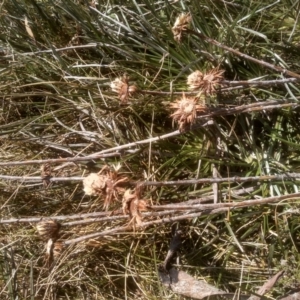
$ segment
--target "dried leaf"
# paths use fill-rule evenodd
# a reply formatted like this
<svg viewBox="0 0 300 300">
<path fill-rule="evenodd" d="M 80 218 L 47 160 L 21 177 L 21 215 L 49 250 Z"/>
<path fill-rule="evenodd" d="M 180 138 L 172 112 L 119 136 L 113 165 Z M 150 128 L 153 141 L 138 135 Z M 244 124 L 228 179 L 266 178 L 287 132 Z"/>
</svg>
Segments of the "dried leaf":
<svg viewBox="0 0 300 300">
<path fill-rule="evenodd" d="M 134 220 L 139 227 L 142 223 L 142 217 L 139 210 L 138 209 L 138 204 L 139 200 L 137 197 L 130 202 L 130 206 L 129 211 L 130 209 L 130 215 L 133 221 Z"/>
<path fill-rule="evenodd" d="M 130 190 L 126 190 L 123 196 L 122 205 L 124 215 L 125 214 L 129 214 L 131 221 L 129 222 L 132 222 L 140 226 L 142 225 L 142 216 L 140 212 L 148 209 L 147 200 L 141 200 L 139 199 L 140 193 L 140 187 L 137 187 L 135 191 L 133 192 Z"/>
<path fill-rule="evenodd" d="M 176 270 L 174 267 L 169 270 L 169 275 L 164 272 L 159 272 L 159 276 L 161 280 L 164 285 L 171 288 L 173 292 L 189 297 L 197 299 L 203 299 L 206 297 L 225 294 L 226 293 L 211 285 L 207 284 L 206 282 L 197 280 L 185 272 Z"/>
<path fill-rule="evenodd" d="M 128 189 L 124 192 L 122 203 L 122 207 L 124 215 L 130 213 L 130 204 L 133 199 L 135 199 L 136 195 L 135 193 L 132 193 L 132 190 Z"/>
<path fill-rule="evenodd" d="M 269 291 L 271 290 L 278 280 L 284 273 L 284 271 L 280 271 L 276 274 L 265 283 L 257 292 L 258 295 L 263 295 Z M 258 296 L 254 296 L 254 295 L 250 297 L 249 300 L 258 300 L 261 298 Z"/>
<path fill-rule="evenodd" d="M 35 40 L 35 38 L 33 33 L 29 25 L 29 23 L 26 15 L 25 18 L 25 27 L 26 31 L 31 38 Z"/>
<path fill-rule="evenodd" d="M 209 284 L 202 280 L 197 280 L 185 272 L 176 270 L 175 268 L 171 268 L 168 274 L 162 271 L 159 271 L 159 275 L 160 279 L 165 286 L 169 288 L 175 293 L 179 294 L 196 299 L 218 300 L 221 299 L 235 299 L 236 294 L 232 293 L 227 293 Z M 240 295 L 238 300 L 247 300 L 249 297 L 249 295 Z"/>
<path fill-rule="evenodd" d="M 139 200 L 138 205 L 138 210 L 141 211 L 145 211 L 149 210 L 149 208 L 148 201 L 146 200 Z"/>
</svg>

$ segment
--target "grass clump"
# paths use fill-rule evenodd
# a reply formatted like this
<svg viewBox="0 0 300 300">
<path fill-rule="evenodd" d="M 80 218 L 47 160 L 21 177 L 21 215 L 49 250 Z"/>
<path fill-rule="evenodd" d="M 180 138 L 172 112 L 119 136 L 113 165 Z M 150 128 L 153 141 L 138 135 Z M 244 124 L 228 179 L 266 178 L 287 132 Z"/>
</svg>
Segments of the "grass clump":
<svg viewBox="0 0 300 300">
<path fill-rule="evenodd" d="M 1 92 L 0 128 L 1 140 L 0 205 L 1 209 L 0 272 L 1 299 L 161 299 L 171 297 L 171 291 L 160 284 L 157 271 L 168 250 L 172 229 L 177 226 L 184 232 L 180 254 L 182 270 L 228 292 L 246 294 L 257 291 L 268 278 L 281 269 L 287 273 L 266 296 L 270 299 L 278 298 L 297 285 L 299 260 L 298 218 L 299 190 L 299 63 L 298 5 L 287 0 L 276 2 L 256 0 L 248 3 L 204 0 L 189 2 L 147 0 L 141 1 L 98 1 L 4 0 L 1 6 L 0 62 Z M 91 185 L 84 190 L 83 182 L 94 175 Z M 59 234 L 52 227 L 61 223 Z M 181 295 L 173 294 L 174 299 L 184 299 Z M 43 233 L 38 237 L 36 226 Z"/>
</svg>

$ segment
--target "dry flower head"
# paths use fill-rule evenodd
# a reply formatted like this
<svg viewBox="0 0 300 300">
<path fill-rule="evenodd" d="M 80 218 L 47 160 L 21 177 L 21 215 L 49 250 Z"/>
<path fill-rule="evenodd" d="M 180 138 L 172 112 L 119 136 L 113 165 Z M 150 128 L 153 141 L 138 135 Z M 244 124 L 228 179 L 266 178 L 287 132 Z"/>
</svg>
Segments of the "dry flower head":
<svg viewBox="0 0 300 300">
<path fill-rule="evenodd" d="M 49 238 L 46 244 L 46 258 L 49 268 L 53 262 L 53 261 L 57 260 L 62 253 L 65 247 L 65 245 L 63 241 L 56 241 L 56 243 L 53 239 Z"/>
<path fill-rule="evenodd" d="M 183 94 L 182 98 L 178 100 L 174 103 L 171 103 L 171 108 L 176 109 L 176 110 L 171 116 L 175 122 L 176 121 L 179 125 L 179 130 L 183 131 L 187 129 L 187 127 L 193 124 L 195 120 L 197 112 L 204 112 L 207 108 L 203 105 L 197 105 L 197 99 L 194 97 L 186 97 L 184 93 Z"/>
<path fill-rule="evenodd" d="M 172 26 L 172 30 L 174 37 L 174 39 L 178 42 L 180 42 L 182 40 L 182 36 L 183 32 L 187 30 L 189 25 L 191 21 L 191 15 L 188 13 L 183 13 L 179 15 L 176 20 L 173 27 Z"/>
<path fill-rule="evenodd" d="M 56 241 L 53 245 L 52 252 L 53 257 L 55 260 L 59 258 L 59 257 L 62 253 L 65 247 L 65 246 L 64 242 L 60 241 Z"/>
<path fill-rule="evenodd" d="M 147 203 L 147 200 L 139 199 L 139 192 L 127 189 L 124 193 L 123 198 L 122 205 L 124 214 L 129 214 L 129 215 L 131 219 L 130 223 L 136 224 L 139 226 L 143 225 L 142 224 L 142 218 L 141 211 L 147 211 L 149 207 Z"/>
<path fill-rule="evenodd" d="M 116 78 L 115 80 L 111 82 L 110 86 L 113 91 L 119 94 L 118 95 L 118 96 L 121 101 L 122 104 L 126 104 L 128 100 L 129 97 L 137 91 L 137 86 L 135 85 L 129 85 L 129 77 L 126 75 L 125 75 L 121 78 Z"/>
<path fill-rule="evenodd" d="M 52 257 L 53 245 L 54 244 L 53 239 L 50 238 L 50 240 L 49 238 L 46 244 L 46 254 L 48 258 L 51 258 Z"/>
<path fill-rule="evenodd" d="M 86 195 L 92 195 L 96 196 L 101 195 L 105 196 L 104 205 L 104 209 L 107 210 L 110 204 L 113 199 L 118 199 L 118 194 L 124 190 L 124 188 L 120 187 L 119 184 L 128 181 L 128 178 L 124 176 L 120 176 L 118 172 L 118 167 L 113 170 L 106 166 L 98 173 L 92 173 L 87 176 L 83 180 L 84 191 Z"/>
<path fill-rule="evenodd" d="M 196 90 L 201 89 L 204 94 L 211 94 L 215 92 L 216 90 L 216 85 L 220 83 L 224 78 L 223 75 L 225 71 L 224 70 L 220 70 L 217 68 L 215 68 L 203 74 L 202 72 L 198 70 L 190 74 L 187 79 L 187 83 L 190 89 L 192 90 Z"/>
<path fill-rule="evenodd" d="M 51 182 L 50 180 L 52 171 L 52 168 L 50 164 L 48 163 L 41 165 L 41 175 L 43 182 L 43 184 L 45 188 L 49 186 Z"/>
<path fill-rule="evenodd" d="M 38 223 L 37 223 L 36 227 L 39 235 L 44 239 L 46 240 L 51 239 L 55 240 L 57 239 L 59 235 L 59 231 L 62 225 L 55 220 L 49 219 L 47 220 L 43 220 Z"/>
</svg>

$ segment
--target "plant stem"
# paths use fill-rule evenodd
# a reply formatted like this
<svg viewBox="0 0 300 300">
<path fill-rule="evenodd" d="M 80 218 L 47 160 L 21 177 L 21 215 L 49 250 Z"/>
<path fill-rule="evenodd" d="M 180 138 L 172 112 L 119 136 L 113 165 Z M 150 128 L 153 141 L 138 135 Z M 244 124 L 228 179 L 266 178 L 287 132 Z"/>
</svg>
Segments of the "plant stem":
<svg viewBox="0 0 300 300">
<path fill-rule="evenodd" d="M 300 193 L 296 193 L 292 194 L 286 195 L 281 196 L 258 199 L 248 200 L 240 202 L 228 203 L 223 203 L 203 205 L 202 206 L 201 212 L 185 213 L 176 217 L 170 216 L 166 218 L 144 222 L 139 228 L 142 230 L 149 226 L 156 225 L 164 224 L 177 221 L 189 219 L 206 215 L 210 215 L 225 212 L 232 209 L 246 207 L 256 205 L 268 204 L 290 199 L 298 198 L 300 197 Z M 107 235 L 112 235 L 120 233 L 129 230 L 133 229 L 130 225 L 125 225 L 111 229 L 82 236 L 78 238 L 72 239 L 65 241 L 65 244 L 68 245 L 84 241 L 89 239 Z M 193 207 L 189 208 L 192 209 Z"/>
<path fill-rule="evenodd" d="M 286 69 L 269 63 L 262 60 L 257 59 L 250 56 L 237 50 L 227 46 L 203 34 L 190 29 L 186 29 L 186 32 L 194 35 L 199 37 L 199 38 L 204 40 L 218 47 L 228 51 L 238 56 L 243 58 L 261 65 L 266 68 L 268 68 L 274 70 L 278 72 L 282 72 L 285 75 L 296 78 L 300 78 L 300 75 L 294 72 L 290 71 Z"/>
</svg>

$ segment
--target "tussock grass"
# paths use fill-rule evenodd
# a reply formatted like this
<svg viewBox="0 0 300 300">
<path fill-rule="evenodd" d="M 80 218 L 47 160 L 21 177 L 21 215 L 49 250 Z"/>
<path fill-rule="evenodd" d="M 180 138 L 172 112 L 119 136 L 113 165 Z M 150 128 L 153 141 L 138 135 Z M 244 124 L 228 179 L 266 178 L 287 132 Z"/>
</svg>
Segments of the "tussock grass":
<svg viewBox="0 0 300 300">
<path fill-rule="evenodd" d="M 195 70 L 208 71 L 215 67 L 223 68 L 226 80 L 273 80 L 285 78 L 284 74 L 247 60 L 191 34 L 184 35 L 181 43 L 175 42 L 171 28 L 180 12 L 190 12 L 192 16 L 191 28 L 245 54 L 295 72 L 299 72 L 299 4 L 291 1 L 189 1 L 112 1 L 70 1 L 4 0 L 1 5 L 0 62 L 0 155 L 1 161 L 19 161 L 86 156 L 107 149 L 161 135 L 177 130 L 177 124 L 172 123 L 170 103 L 182 97 L 174 92 L 187 91 L 186 78 Z M 180 226 L 184 232 L 184 240 L 180 253 L 182 268 L 191 274 L 227 291 L 256 291 L 276 270 L 285 269 L 287 274 L 267 296 L 274 300 L 299 282 L 298 198 L 274 204 L 238 209 L 215 215 L 208 215 L 171 224 L 151 226 L 142 231 L 118 233 L 68 246 L 56 262 L 49 268 L 45 256 L 44 242 L 36 235 L 35 223 L 0 225 L 0 299 L 169 299 L 183 299 L 160 285 L 156 267 L 164 260 L 173 226 Z M 299 85 L 296 81 L 277 85 L 241 85 L 222 90 L 204 99 L 210 109 L 227 108 L 274 100 L 295 105 L 290 107 L 213 116 L 213 123 L 203 126 L 208 120 L 197 119 L 192 129 L 169 138 L 120 150 L 119 155 L 88 161 L 52 165 L 52 175 L 59 177 L 85 176 L 92 172 L 98 172 L 106 165 L 122 164 L 121 172 L 132 181 L 165 181 L 212 177 L 212 163 L 223 177 L 276 175 L 299 171 Z M 103 198 L 84 195 L 81 181 L 51 182 L 47 189 L 41 182 L 0 181 L 0 197 L 1 219 L 24 217 L 46 217 L 97 212 L 103 210 Z M 298 180 L 286 180 L 219 184 L 220 202 L 227 202 L 282 195 L 299 192 Z M 142 195 L 154 205 L 174 203 L 208 196 L 213 199 L 213 184 L 195 184 L 178 186 L 146 187 Z M 117 220 L 62 227 L 62 240 L 123 226 L 125 220 Z M 140 91 L 129 97 L 128 105 L 121 105 L 117 94 L 111 90 L 110 83 L 126 73 Z M 1 175 L 22 176 L 40 176 L 39 165 L 1 166 Z M 112 203 L 111 209 L 120 209 L 121 201 Z M 158 92 L 153 94 L 142 91 Z"/>
</svg>

